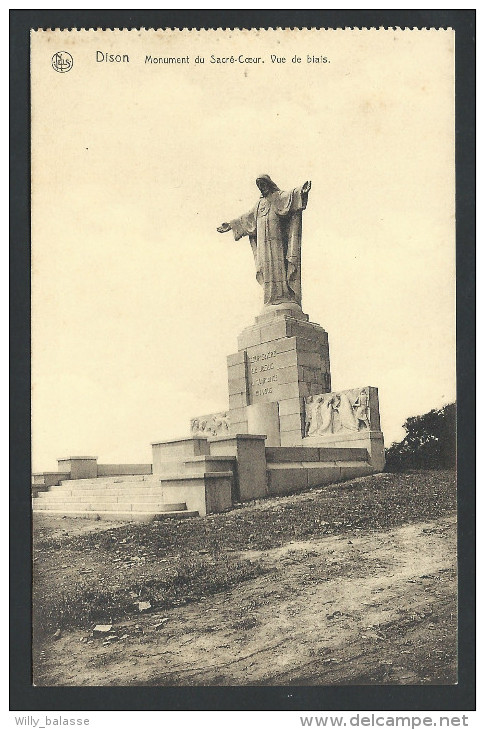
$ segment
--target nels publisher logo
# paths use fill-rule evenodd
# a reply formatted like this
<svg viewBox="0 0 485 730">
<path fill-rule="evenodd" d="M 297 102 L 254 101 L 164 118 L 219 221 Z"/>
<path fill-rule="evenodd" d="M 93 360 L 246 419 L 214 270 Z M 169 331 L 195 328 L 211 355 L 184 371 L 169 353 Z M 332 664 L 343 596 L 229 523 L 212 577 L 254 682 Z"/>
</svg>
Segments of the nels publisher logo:
<svg viewBox="0 0 485 730">
<path fill-rule="evenodd" d="M 73 66 L 73 59 L 70 53 L 65 51 L 61 51 L 55 53 L 52 58 L 52 66 L 54 70 L 60 73 L 65 73 L 71 70 Z"/>
</svg>

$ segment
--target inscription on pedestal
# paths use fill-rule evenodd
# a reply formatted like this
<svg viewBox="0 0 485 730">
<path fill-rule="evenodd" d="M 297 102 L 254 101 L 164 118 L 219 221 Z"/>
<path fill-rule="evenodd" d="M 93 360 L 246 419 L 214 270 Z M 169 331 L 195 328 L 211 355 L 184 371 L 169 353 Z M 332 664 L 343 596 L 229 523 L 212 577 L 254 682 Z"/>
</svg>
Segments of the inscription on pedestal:
<svg viewBox="0 0 485 730">
<path fill-rule="evenodd" d="M 277 387 L 283 383 L 288 383 L 291 375 L 291 380 L 297 382 L 298 375 L 296 365 L 296 355 L 291 350 L 279 351 L 278 347 L 263 345 L 258 347 L 248 348 L 248 375 L 249 397 L 251 403 L 273 401 L 278 399 Z"/>
<path fill-rule="evenodd" d="M 249 390 L 252 401 L 259 399 L 260 397 L 273 394 L 273 385 L 278 382 L 278 373 L 274 372 L 278 367 L 278 354 L 275 348 L 258 353 L 248 355 L 249 379 Z"/>
</svg>

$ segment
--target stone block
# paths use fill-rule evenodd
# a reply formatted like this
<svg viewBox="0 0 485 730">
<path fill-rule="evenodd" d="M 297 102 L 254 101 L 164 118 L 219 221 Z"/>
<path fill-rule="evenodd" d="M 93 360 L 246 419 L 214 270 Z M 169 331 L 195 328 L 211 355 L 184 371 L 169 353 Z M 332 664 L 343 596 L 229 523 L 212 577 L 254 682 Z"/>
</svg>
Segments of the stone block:
<svg viewBox="0 0 485 730">
<path fill-rule="evenodd" d="M 277 378 L 275 384 L 279 385 L 283 385 L 287 383 L 298 383 L 298 370 L 295 364 L 288 367 L 283 367 L 277 370 L 273 371 Z"/>
<path fill-rule="evenodd" d="M 302 382 L 300 383 L 299 384 L 299 392 L 301 397 L 308 397 L 311 393 L 311 384 L 305 383 L 306 382 Z"/>
<path fill-rule="evenodd" d="M 32 485 L 35 486 L 48 488 L 49 487 L 57 485 L 63 480 L 68 480 L 70 477 L 70 472 L 44 472 L 40 473 L 32 474 Z"/>
<path fill-rule="evenodd" d="M 303 403 L 303 399 L 297 398 L 291 398 L 279 402 L 279 412 L 280 416 L 288 415 L 296 413 L 302 413 L 304 407 Z"/>
<path fill-rule="evenodd" d="M 341 478 L 341 468 L 333 464 L 329 464 L 325 465 L 321 464 L 314 466 L 316 467 L 309 468 L 307 473 L 308 477 L 308 486 L 311 488 L 333 483 L 339 482 Z"/>
<path fill-rule="evenodd" d="M 240 364 L 245 364 L 245 359 L 246 357 L 244 349 L 235 353 L 227 356 L 227 362 L 228 368 Z"/>
<path fill-rule="evenodd" d="M 205 484 L 206 514 L 218 513 L 229 510 L 232 506 L 233 502 L 232 495 L 232 481 L 229 477 L 223 478 L 206 477 Z"/>
<path fill-rule="evenodd" d="M 247 438 L 238 438 L 238 452 L 237 456 L 238 464 L 237 470 L 239 497 L 240 501 L 246 501 L 263 497 L 267 495 L 266 466 L 264 440 L 252 438 L 250 433 Z"/>
<path fill-rule="evenodd" d="M 188 510 L 198 510 L 200 515 L 212 511 L 218 511 L 212 499 L 212 504 L 208 504 L 207 495 L 207 490 L 209 486 L 212 492 L 218 490 L 230 496 L 231 492 L 232 472 L 207 472 L 203 475 L 186 475 L 182 478 L 177 476 L 173 478 L 165 477 L 160 478 L 164 497 L 164 502 L 174 502 L 175 498 L 186 503 Z M 221 508 L 226 509 L 227 499 Z"/>
<path fill-rule="evenodd" d="M 247 393 L 247 381 L 245 376 L 241 378 L 228 379 L 228 385 L 229 395 L 240 393 Z"/>
<path fill-rule="evenodd" d="M 317 341 L 323 344 L 328 341 L 328 336 L 326 331 L 317 324 L 308 322 L 308 323 L 293 319 L 289 321 L 290 323 L 288 334 L 290 336 L 304 337 L 313 341 Z"/>
<path fill-rule="evenodd" d="M 319 448 L 319 460 L 322 462 L 347 461 L 353 461 L 366 462 L 368 457 L 367 450 L 363 448 L 341 447 L 328 447 L 326 448 Z"/>
<path fill-rule="evenodd" d="M 318 352 L 311 351 L 305 350 L 307 351 L 298 352 L 297 359 L 299 367 L 300 366 L 317 369 L 321 369 L 322 365 L 322 355 Z"/>
<path fill-rule="evenodd" d="M 202 516 L 207 513 L 206 506 L 206 490 L 204 477 L 190 478 L 182 478 L 176 479 L 162 479 L 161 483 L 164 497 L 164 502 L 170 503 L 185 502 L 188 511 L 197 511 Z"/>
<path fill-rule="evenodd" d="M 295 370 L 295 375 L 297 372 L 297 355 L 296 350 L 289 350 L 287 351 L 283 351 L 277 355 L 276 364 L 278 370 L 287 368 L 288 367 L 293 367 Z"/>
<path fill-rule="evenodd" d="M 266 447 L 266 457 L 267 463 L 302 462 L 319 462 L 319 448 L 310 448 L 295 446 L 297 447 L 282 447 L 276 448 Z"/>
<path fill-rule="evenodd" d="M 340 466 L 340 480 L 345 481 L 360 477 L 369 475 L 373 473 L 374 471 L 371 465 L 363 462 L 359 465 L 347 466 Z"/>
<path fill-rule="evenodd" d="M 301 306 L 295 303 L 283 303 L 276 305 L 265 305 L 262 312 L 256 317 L 256 323 L 267 323 L 276 320 L 289 317 L 305 321 L 309 321 L 309 316 L 303 312 Z"/>
<path fill-rule="evenodd" d="M 243 421 L 245 422 L 236 423 L 231 425 L 230 433 L 231 435 L 235 435 L 248 434 L 248 425 L 247 421 Z"/>
<path fill-rule="evenodd" d="M 299 365 L 297 368 L 298 381 L 301 382 L 308 382 L 308 383 L 312 382 L 313 378 L 312 377 L 312 373 L 310 373 L 309 369 Z"/>
<path fill-rule="evenodd" d="M 330 434 L 324 438 L 303 438 L 304 445 L 315 446 L 321 446 L 325 452 L 330 447 L 342 448 L 359 449 L 365 449 L 367 456 L 368 463 L 372 466 L 374 471 L 378 472 L 383 470 L 385 463 L 385 458 L 383 436 L 382 432 L 364 431 L 359 432 L 350 432 L 347 434 Z"/>
<path fill-rule="evenodd" d="M 299 430 L 301 436 L 302 430 L 302 422 L 300 414 L 290 414 L 288 415 L 282 415 L 280 418 L 280 428 L 281 432 L 288 431 L 295 431 Z"/>
<path fill-rule="evenodd" d="M 301 429 L 291 431 L 284 431 L 280 432 L 280 438 L 281 446 L 294 446 L 301 445 L 302 440 L 301 433 Z"/>
<path fill-rule="evenodd" d="M 268 478 L 268 491 L 269 495 L 276 495 L 289 494 L 298 491 L 304 490 L 308 488 L 308 482 L 307 471 L 303 468 L 283 468 L 273 465 L 269 465 L 267 470 Z"/>
<path fill-rule="evenodd" d="M 153 467 L 155 476 L 181 474 L 185 472 L 184 463 L 188 456 L 182 454 L 177 459 L 175 456 L 170 460 L 165 460 L 165 458 L 156 458 L 154 454 L 154 462 Z"/>
<path fill-rule="evenodd" d="M 281 350 L 278 341 L 256 346 L 247 349 L 248 365 L 248 373 L 253 374 L 261 371 L 259 367 L 273 364 L 274 370 L 291 365 L 296 365 L 296 355 L 294 349 L 290 347 Z"/>
<path fill-rule="evenodd" d="M 183 461 L 194 456 L 198 456 L 210 453 L 207 438 L 197 438 L 189 437 L 187 438 L 152 443 L 152 450 L 153 472 L 155 474 L 160 473 L 164 463 L 169 462 Z"/>
<path fill-rule="evenodd" d="M 229 382 L 239 379 L 246 379 L 246 363 L 240 363 L 238 364 L 228 366 L 228 378 Z"/>
<path fill-rule="evenodd" d="M 290 333 L 290 320 L 286 319 L 283 319 L 266 325 L 262 325 L 260 329 L 260 342 L 264 343 L 287 337 Z"/>
<path fill-rule="evenodd" d="M 274 400 L 280 401 L 295 398 L 306 395 L 306 390 L 307 389 L 303 388 L 303 393 L 300 393 L 300 388 L 298 382 L 292 382 L 284 384 L 277 385 L 275 389 L 275 396 Z"/>
<path fill-rule="evenodd" d="M 238 422 L 247 421 L 246 410 L 246 406 L 242 407 L 238 407 L 230 408 L 229 414 L 230 424 L 233 424 Z"/>
<path fill-rule="evenodd" d="M 241 409 L 248 404 L 248 397 L 246 392 L 236 392 L 238 393 L 229 394 L 229 399 L 230 421 L 230 425 L 232 424 L 232 420 L 231 416 L 234 409 Z"/>
<path fill-rule="evenodd" d="M 378 393 L 378 388 L 370 386 L 368 387 L 369 394 L 369 399 L 370 421 L 370 431 L 381 431 L 380 420 L 379 406 Z"/>
<path fill-rule="evenodd" d="M 248 423 L 248 433 L 266 434 L 266 445 L 277 446 L 280 444 L 280 422 L 277 402 L 269 402 L 267 403 L 259 403 L 248 405 L 247 409 Z"/>
<path fill-rule="evenodd" d="M 90 457 L 78 456 L 61 459 L 58 459 L 58 471 L 64 473 L 69 473 L 71 479 L 86 479 L 95 478 L 97 475 L 97 457 Z"/>
<path fill-rule="evenodd" d="M 286 337 L 277 340 L 272 343 L 273 348 L 275 349 L 277 353 L 281 353 L 289 351 L 293 351 L 297 349 L 297 337 Z"/>
<path fill-rule="evenodd" d="M 238 338 L 238 349 L 243 350 L 255 345 L 261 344 L 261 334 L 260 327 L 252 327 L 244 329 Z"/>
<path fill-rule="evenodd" d="M 189 474 L 202 476 L 206 473 L 215 472 L 234 472 L 236 467 L 236 457 L 231 455 L 224 456 L 220 455 L 216 456 L 212 455 L 205 455 L 203 456 L 195 457 L 184 462 L 185 469 L 185 473 Z"/>
<path fill-rule="evenodd" d="M 302 335 L 287 339 L 296 339 L 296 349 L 300 352 L 314 352 L 320 354 L 323 358 L 325 355 L 328 351 L 328 346 L 320 339 L 315 340 L 307 337 L 302 337 Z"/>
<path fill-rule="evenodd" d="M 243 501 L 264 497 L 267 493 L 266 484 L 266 471 L 265 440 L 264 435 L 241 434 L 230 438 L 212 440 L 210 444 L 211 455 L 232 455 L 237 457 L 237 486 L 238 498 Z"/>
<path fill-rule="evenodd" d="M 128 475 L 126 476 L 135 475 L 150 475 L 152 472 L 152 464 L 97 464 L 97 477 L 109 476 Z"/>
</svg>

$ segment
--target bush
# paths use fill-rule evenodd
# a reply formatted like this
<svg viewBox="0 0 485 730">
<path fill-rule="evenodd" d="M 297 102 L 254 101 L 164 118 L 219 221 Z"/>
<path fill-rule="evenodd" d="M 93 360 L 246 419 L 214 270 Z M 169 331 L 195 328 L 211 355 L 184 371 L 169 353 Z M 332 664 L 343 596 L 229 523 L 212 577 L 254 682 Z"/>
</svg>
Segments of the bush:
<svg viewBox="0 0 485 730">
<path fill-rule="evenodd" d="M 434 409 L 424 415 L 408 418 L 402 427 L 406 430 L 406 436 L 401 442 L 392 444 L 386 452 L 386 465 L 388 471 L 401 471 L 407 469 L 446 469 L 455 468 L 456 460 L 456 403 L 446 405 L 440 409 Z"/>
</svg>

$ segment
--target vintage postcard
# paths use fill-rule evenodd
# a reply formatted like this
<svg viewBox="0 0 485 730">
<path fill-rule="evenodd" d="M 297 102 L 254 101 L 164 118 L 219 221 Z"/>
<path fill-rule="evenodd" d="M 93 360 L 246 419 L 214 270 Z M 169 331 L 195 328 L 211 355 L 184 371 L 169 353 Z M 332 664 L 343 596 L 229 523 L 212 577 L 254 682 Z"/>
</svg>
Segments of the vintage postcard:
<svg viewBox="0 0 485 730">
<path fill-rule="evenodd" d="M 32 216 L 33 681 L 36 686 L 226 686 L 454 685 L 458 681 L 455 429 L 455 31 L 450 28 L 407 29 L 385 28 L 206 30 L 142 29 L 31 30 Z"/>
</svg>

